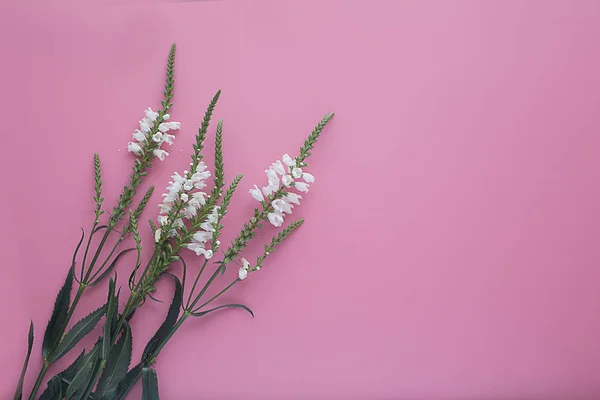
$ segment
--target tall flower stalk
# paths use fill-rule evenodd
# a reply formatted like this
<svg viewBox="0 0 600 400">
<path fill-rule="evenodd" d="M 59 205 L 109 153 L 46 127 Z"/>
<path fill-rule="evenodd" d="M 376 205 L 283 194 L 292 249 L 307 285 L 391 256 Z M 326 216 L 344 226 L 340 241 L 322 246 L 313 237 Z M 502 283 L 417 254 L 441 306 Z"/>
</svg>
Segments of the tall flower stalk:
<svg viewBox="0 0 600 400">
<path fill-rule="evenodd" d="M 174 85 L 174 64 L 176 47 L 173 43 L 168 58 L 164 96 L 160 108 L 156 112 L 149 108 L 145 112 L 145 116 L 140 122 L 140 128 L 132 134 L 137 143 L 130 142 L 127 149 L 141 156 L 134 161 L 132 172 L 129 177 L 129 183 L 124 188 L 105 225 L 100 225 L 100 217 L 104 214 L 102 192 L 101 167 L 98 154 L 94 154 L 95 192 L 94 199 L 95 203 L 94 220 L 90 228 L 78 278 L 75 271 L 76 256 L 84 238 L 83 234 L 75 252 L 70 270 L 63 288 L 58 296 L 52 316 L 47 326 L 42 350 L 43 364 L 29 398 L 34 399 L 50 366 L 70 350 L 69 346 L 64 345 L 66 339 L 73 339 L 65 331 L 86 289 L 97 284 L 111 272 L 120 256 L 127 250 L 112 258 L 119 245 L 134 228 L 130 224 L 126 224 L 118 235 L 116 242 L 103 262 L 100 262 L 102 252 L 110 236 L 115 230 L 135 198 L 137 188 L 142 182 L 155 157 L 163 161 L 167 153 L 160 148 L 161 143 L 172 141 L 172 135 L 166 136 L 169 129 L 179 129 L 179 122 L 165 122 L 171 117 L 168 113 L 172 105 Z M 139 218 L 151 195 L 154 188 L 150 188 L 133 212 L 134 218 Z M 95 250 L 91 249 L 92 237 L 103 230 L 103 234 Z M 78 287 L 72 302 L 69 301 L 73 278 L 77 281 Z M 97 315 L 93 314 L 94 319 L 88 320 L 82 332 L 86 332 Z M 74 338 L 80 340 L 81 332 Z M 164 136 L 157 140 L 159 134 Z M 88 256 L 92 257 L 88 263 Z"/>
</svg>

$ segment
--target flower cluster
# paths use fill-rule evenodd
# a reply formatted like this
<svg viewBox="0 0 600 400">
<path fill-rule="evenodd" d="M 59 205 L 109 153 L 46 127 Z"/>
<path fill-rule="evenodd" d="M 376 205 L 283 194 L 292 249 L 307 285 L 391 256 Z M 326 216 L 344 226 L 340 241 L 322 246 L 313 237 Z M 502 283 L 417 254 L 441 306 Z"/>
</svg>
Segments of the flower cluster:
<svg viewBox="0 0 600 400">
<path fill-rule="evenodd" d="M 292 187 L 301 192 L 308 192 L 309 188 L 309 183 L 313 183 L 315 179 L 314 176 L 302 170 L 301 166 L 296 160 L 291 158 L 288 154 L 283 154 L 282 161 L 277 160 L 265 171 L 268 179 L 268 186 L 263 187 L 261 191 L 256 184 L 249 191 L 253 198 L 264 203 L 269 200 L 274 210 L 267 215 L 269 222 L 276 227 L 280 227 L 284 221 L 284 214 L 291 214 L 293 206 L 300 204 L 301 195 L 288 191 Z M 279 191 L 282 187 L 283 184 L 283 188 L 281 197 L 273 198 L 275 193 Z M 286 169 L 283 164 L 288 168 Z"/>
<path fill-rule="evenodd" d="M 146 116 L 139 123 L 141 128 L 134 130 L 133 137 L 136 141 L 128 143 L 127 150 L 137 155 L 142 155 L 151 148 L 154 154 L 161 162 L 170 154 L 160 148 L 163 143 L 172 144 L 175 136 L 168 133 L 171 130 L 180 130 L 180 122 L 167 121 L 171 118 L 169 114 L 164 114 L 160 123 L 156 130 L 155 127 L 156 122 L 159 117 L 159 113 L 154 111 L 149 107 L 145 112 Z M 150 143 L 149 139 L 153 140 Z"/>
<path fill-rule="evenodd" d="M 209 249 L 206 249 L 206 243 L 212 240 L 218 220 L 219 214 L 219 207 L 215 206 L 212 212 L 208 215 L 207 220 L 200 225 L 201 230 L 195 231 L 191 242 L 187 244 L 187 248 L 196 253 L 196 255 L 203 255 L 207 260 L 213 257 L 213 250 Z M 216 243 L 220 245 L 220 242 Z"/>
</svg>

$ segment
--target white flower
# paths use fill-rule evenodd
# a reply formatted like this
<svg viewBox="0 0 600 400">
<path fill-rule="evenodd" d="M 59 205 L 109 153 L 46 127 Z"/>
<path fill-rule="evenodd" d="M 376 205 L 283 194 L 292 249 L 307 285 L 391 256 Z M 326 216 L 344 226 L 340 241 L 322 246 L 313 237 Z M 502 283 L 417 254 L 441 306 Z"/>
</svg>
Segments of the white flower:
<svg viewBox="0 0 600 400">
<path fill-rule="evenodd" d="M 153 151 L 154 155 L 161 161 L 163 161 L 169 154 L 169 153 L 165 151 L 160 149 L 157 149 Z"/>
<path fill-rule="evenodd" d="M 283 198 L 285 198 L 287 202 L 297 204 L 295 205 L 300 205 L 300 203 L 299 199 L 303 198 L 302 197 L 302 196 L 295 193 L 290 192 Z"/>
<path fill-rule="evenodd" d="M 288 214 L 292 214 L 292 206 L 282 199 L 277 199 L 272 202 L 272 204 L 273 208 L 278 212 L 282 213 L 284 212 Z"/>
<path fill-rule="evenodd" d="M 164 133 L 162 136 L 163 141 L 168 144 L 171 145 L 173 144 L 173 140 L 175 137 L 175 136 L 170 134 Z"/>
<path fill-rule="evenodd" d="M 164 215 L 159 215 L 158 217 L 158 221 L 161 226 L 163 226 L 167 224 L 168 222 L 168 216 Z"/>
<path fill-rule="evenodd" d="M 146 117 L 151 121 L 154 122 L 158 116 L 158 113 L 154 112 L 149 106 L 147 110 L 145 110 Z"/>
<path fill-rule="evenodd" d="M 241 267 L 238 272 L 238 276 L 240 280 L 243 280 L 247 278 L 248 272 L 245 268 Z"/>
<path fill-rule="evenodd" d="M 208 232 L 214 232 L 214 228 L 212 223 L 208 221 L 209 222 L 203 222 L 200 226 L 202 229 Z"/>
<path fill-rule="evenodd" d="M 287 187 L 289 187 L 293 181 L 293 178 L 289 175 L 284 175 L 282 178 L 282 180 L 283 184 Z"/>
<path fill-rule="evenodd" d="M 279 175 L 283 175 L 285 174 L 285 170 L 281 161 L 277 160 L 276 162 L 271 165 L 271 169 L 272 169 L 278 173 Z"/>
<path fill-rule="evenodd" d="M 278 190 L 280 186 L 280 181 L 276 171 L 272 169 L 269 169 L 265 171 L 267 175 L 269 181 L 268 185 L 271 190 L 274 191 Z"/>
<path fill-rule="evenodd" d="M 292 169 L 292 173 L 293 177 L 297 179 L 301 177 L 302 177 L 302 169 L 296 167 Z"/>
<path fill-rule="evenodd" d="M 210 178 L 211 174 L 210 171 L 205 171 L 201 172 L 197 172 L 195 173 L 191 176 L 191 180 L 194 182 L 197 182 L 205 180 L 209 178 Z"/>
<path fill-rule="evenodd" d="M 146 118 L 145 118 L 140 121 L 140 127 L 141 131 L 146 132 L 150 132 L 151 128 L 151 121 Z"/>
<path fill-rule="evenodd" d="M 158 143 L 162 143 L 163 141 L 163 134 L 159 132 L 156 132 L 152 137 L 153 141 Z"/>
<path fill-rule="evenodd" d="M 137 143 L 133 142 L 129 142 L 127 146 L 127 150 L 130 152 L 134 153 L 136 155 L 141 155 L 143 150 L 142 151 L 142 147 Z"/>
<path fill-rule="evenodd" d="M 165 120 L 165 121 L 169 119 L 171 117 L 170 114 L 164 114 L 163 116 L 163 120 Z"/>
<path fill-rule="evenodd" d="M 158 127 L 159 131 L 164 133 L 168 132 L 169 128 L 167 124 L 167 123 L 164 122 L 158 125 L 160 126 Z"/>
<path fill-rule="evenodd" d="M 268 197 L 269 196 L 273 193 L 273 189 L 272 191 L 270 187 L 263 187 L 262 190 L 263 194 Z"/>
<path fill-rule="evenodd" d="M 202 243 L 194 242 L 187 244 L 188 248 L 196 253 L 196 255 L 203 255 L 207 260 L 211 258 L 212 258 L 213 254 L 212 250 L 207 250 Z"/>
<path fill-rule="evenodd" d="M 293 167 L 295 166 L 295 162 L 288 154 L 284 154 L 282 158 L 283 162 L 289 167 Z"/>
<path fill-rule="evenodd" d="M 276 211 L 276 212 L 268 214 L 268 218 L 270 223 L 276 227 L 280 227 L 282 224 L 284 220 L 283 218 L 283 214 L 280 212 Z"/>
<path fill-rule="evenodd" d="M 183 186 L 184 190 L 188 191 L 192 189 L 194 186 L 194 182 L 191 180 L 186 180 Z"/>
<path fill-rule="evenodd" d="M 176 183 L 181 184 L 185 182 L 185 178 L 181 176 L 178 172 L 175 172 L 172 176 L 172 178 Z"/>
<path fill-rule="evenodd" d="M 194 192 L 192 195 L 192 199 L 190 202 L 190 204 L 194 203 L 195 204 L 201 205 L 203 206 L 205 204 L 206 200 L 206 193 L 202 192 Z"/>
<path fill-rule="evenodd" d="M 189 194 L 183 193 L 180 195 L 180 199 L 184 202 L 187 202 L 189 198 L 188 195 Z"/>
<path fill-rule="evenodd" d="M 132 135 L 135 140 L 141 143 L 143 143 L 145 142 L 147 138 L 147 134 L 143 132 L 138 129 L 136 129 Z"/>
<path fill-rule="evenodd" d="M 302 175 L 302 179 L 309 183 L 313 183 L 315 180 L 315 179 L 313 175 L 309 173 L 303 172 Z"/>
<path fill-rule="evenodd" d="M 161 230 L 159 227 L 155 232 L 155 238 L 154 238 L 157 243 L 160 241 L 161 234 Z"/>
<path fill-rule="evenodd" d="M 210 232 L 202 231 L 198 231 L 193 235 L 193 239 L 198 242 L 203 243 L 205 243 L 212 239 L 212 233 Z"/>
<path fill-rule="evenodd" d="M 184 217 L 188 219 L 190 219 L 196 216 L 197 214 L 197 209 L 194 205 L 190 205 L 186 207 L 185 207 L 183 211 Z"/>
<path fill-rule="evenodd" d="M 185 226 L 183 221 L 180 217 L 173 222 L 173 226 L 177 228 L 183 228 Z"/>
<path fill-rule="evenodd" d="M 180 122 L 166 122 L 168 129 L 173 130 L 179 130 L 180 128 Z"/>
<path fill-rule="evenodd" d="M 298 190 L 302 192 L 308 192 L 309 190 L 309 186 L 307 183 L 301 182 L 295 182 L 294 185 L 296 188 Z"/>
<path fill-rule="evenodd" d="M 164 203 L 159 205 L 161 215 L 162 214 L 166 214 L 170 212 L 172 205 L 173 204 L 168 203 Z"/>
<path fill-rule="evenodd" d="M 251 265 L 250 264 L 248 260 L 246 258 L 242 257 L 241 259 L 242 265 L 243 268 L 247 270 L 249 269 Z"/>
<path fill-rule="evenodd" d="M 255 200 L 262 202 L 264 199 L 263 195 L 257 185 L 254 185 L 254 188 L 250 189 L 249 192 Z"/>
<path fill-rule="evenodd" d="M 220 207 L 219 206 L 215 206 L 210 214 L 208 215 L 207 220 L 213 224 L 217 223 L 219 215 L 219 211 Z"/>
</svg>

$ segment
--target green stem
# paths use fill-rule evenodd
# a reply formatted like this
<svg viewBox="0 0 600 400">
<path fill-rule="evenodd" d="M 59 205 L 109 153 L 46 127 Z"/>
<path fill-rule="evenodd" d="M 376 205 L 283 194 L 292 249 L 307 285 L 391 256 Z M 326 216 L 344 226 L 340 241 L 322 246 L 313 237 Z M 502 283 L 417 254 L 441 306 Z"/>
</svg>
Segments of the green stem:
<svg viewBox="0 0 600 400">
<path fill-rule="evenodd" d="M 45 360 L 42 368 L 35 383 L 35 384 L 30 396 L 29 395 L 29 400 L 34 400 L 37 393 L 45 376 L 50 365 L 50 362 L 46 361 Z"/>
<path fill-rule="evenodd" d="M 199 279 L 203 272 L 208 262 L 207 258 L 205 260 L 202 267 L 197 275 L 191 290 L 190 290 L 186 304 L 186 309 L 189 309 L 189 307 L 193 293 L 199 281 Z"/>
<path fill-rule="evenodd" d="M 83 281 L 84 271 L 86 261 L 89 250 L 93 236 L 95 230 L 98 223 L 98 216 L 96 216 L 88 237 L 83 259 L 82 261 L 81 268 L 80 280 Z"/>
<path fill-rule="evenodd" d="M 219 297 L 227 291 L 232 287 L 238 282 L 241 280 L 237 279 L 233 281 L 226 287 L 217 294 L 200 306 L 198 307 L 194 310 L 192 311 L 196 312 L 200 310 L 207 305 Z"/>
</svg>

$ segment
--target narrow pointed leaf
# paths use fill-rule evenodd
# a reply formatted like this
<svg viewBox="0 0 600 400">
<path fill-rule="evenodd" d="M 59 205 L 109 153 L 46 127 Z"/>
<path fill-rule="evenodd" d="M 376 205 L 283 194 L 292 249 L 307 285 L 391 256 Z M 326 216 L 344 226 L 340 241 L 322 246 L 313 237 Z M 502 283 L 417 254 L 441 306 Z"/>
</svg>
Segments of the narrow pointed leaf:
<svg viewBox="0 0 600 400">
<path fill-rule="evenodd" d="M 119 383 L 116 391 L 114 395 L 114 400 L 124 400 L 130 391 L 140 378 L 142 375 L 142 368 L 141 364 L 138 364 L 128 372 L 125 376 Z"/>
<path fill-rule="evenodd" d="M 86 335 L 93 329 L 104 314 L 106 309 L 106 305 L 101 307 L 89 314 L 74 325 L 65 336 L 55 351 L 54 351 L 49 359 L 50 362 L 55 362 L 70 350 Z"/>
<path fill-rule="evenodd" d="M 30 324 L 28 336 L 28 348 L 24 363 L 20 377 L 14 397 L 14 400 L 22 400 L 24 378 L 27 370 L 28 364 L 32 350 L 34 337 L 34 328 L 33 321 L 30 321 Z"/>
<path fill-rule="evenodd" d="M 58 294 L 55 302 L 52 314 L 45 331 L 42 348 L 42 354 L 45 360 L 46 359 L 56 346 L 65 325 L 70 302 L 70 293 L 72 288 L 73 276 L 73 268 L 70 268 L 66 280 Z"/>
<path fill-rule="evenodd" d="M 202 311 L 192 312 L 191 315 L 196 317 L 200 317 L 217 310 L 227 308 L 239 308 L 244 310 L 251 314 L 254 319 L 254 315 L 253 313 L 247 306 L 240 304 L 225 304 L 227 305 L 223 305 L 204 311 Z"/>
<path fill-rule="evenodd" d="M 48 382 L 46 390 L 41 394 L 38 400 L 60 400 L 64 398 L 63 393 L 63 384 L 60 374 L 55 376 L 51 379 Z"/>
<path fill-rule="evenodd" d="M 104 369 L 100 377 L 95 398 L 98 400 L 110 400 L 114 399 L 118 384 L 127 374 L 131 358 L 132 344 L 132 339 L 131 330 L 128 324 L 125 324 L 125 328 L 116 344 L 111 351 Z"/>
<path fill-rule="evenodd" d="M 107 225 L 101 225 L 99 226 L 98 226 L 94 229 L 93 234 L 94 234 L 99 231 L 107 228 L 109 226 Z"/>
<path fill-rule="evenodd" d="M 112 341 L 112 331 L 113 329 L 112 324 L 114 319 L 114 315 L 117 314 L 118 303 L 114 295 L 115 289 L 115 280 L 111 277 L 109 284 L 109 289 L 107 303 L 105 324 L 103 328 L 103 344 L 102 351 L 101 355 L 102 359 L 107 359 L 109 354 Z"/>
<path fill-rule="evenodd" d="M 166 319 L 145 347 L 142 358 L 146 362 L 150 361 L 157 356 L 156 351 L 161 344 L 166 338 L 178 319 L 180 309 L 182 301 L 182 287 L 178 278 L 173 275 L 171 275 L 175 282 L 175 290 L 173 299 L 168 311 Z"/>
<path fill-rule="evenodd" d="M 110 274 L 115 267 L 120 257 L 125 254 L 129 252 L 129 251 L 136 250 L 135 248 L 129 248 L 120 252 L 115 258 L 106 270 L 103 271 L 95 280 L 90 283 L 89 282 L 89 286 L 93 286 L 97 284 Z"/>
<path fill-rule="evenodd" d="M 79 391 L 85 390 L 89 382 L 90 377 L 95 364 L 98 357 L 98 351 L 93 351 L 90 356 L 81 367 L 69 385 L 66 391 L 66 398 L 70 399 Z"/>
<path fill-rule="evenodd" d="M 151 368 L 143 368 L 142 383 L 142 400 L 159 400 L 158 385 L 158 381 L 157 374 L 155 370 Z"/>
</svg>

